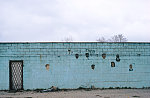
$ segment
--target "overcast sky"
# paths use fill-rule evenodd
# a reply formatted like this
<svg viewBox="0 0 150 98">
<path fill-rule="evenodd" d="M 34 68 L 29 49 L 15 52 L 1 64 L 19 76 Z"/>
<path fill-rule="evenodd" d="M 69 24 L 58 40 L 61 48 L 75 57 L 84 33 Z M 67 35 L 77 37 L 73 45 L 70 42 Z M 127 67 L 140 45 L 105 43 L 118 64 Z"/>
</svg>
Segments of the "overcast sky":
<svg viewBox="0 0 150 98">
<path fill-rule="evenodd" d="M 129 39 L 127 41 L 139 41 L 150 42 L 150 0 L 0 0 L 0 41 L 62 41 L 66 37 L 72 37 L 74 41 L 96 41 L 100 37 L 110 38 L 112 36 L 116 34 L 122 34 Z"/>
</svg>

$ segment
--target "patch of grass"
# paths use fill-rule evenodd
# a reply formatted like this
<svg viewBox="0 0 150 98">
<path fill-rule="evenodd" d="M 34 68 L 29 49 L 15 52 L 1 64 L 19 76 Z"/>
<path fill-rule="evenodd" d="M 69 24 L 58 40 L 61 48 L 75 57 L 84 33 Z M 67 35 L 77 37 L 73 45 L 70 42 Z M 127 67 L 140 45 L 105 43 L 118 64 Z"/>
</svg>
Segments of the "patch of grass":
<svg viewBox="0 0 150 98">
<path fill-rule="evenodd" d="M 120 89 L 120 87 L 115 87 L 115 89 Z"/>
<path fill-rule="evenodd" d="M 28 90 L 24 90 L 27 91 L 33 91 L 30 89 L 26 89 Z"/>
<path fill-rule="evenodd" d="M 109 87 L 108 89 L 115 89 L 113 87 Z"/>
<path fill-rule="evenodd" d="M 76 89 L 79 90 L 91 91 L 93 89 L 89 88 L 80 87 Z"/>
<path fill-rule="evenodd" d="M 150 87 L 142 87 L 142 89 L 150 89 Z"/>
<path fill-rule="evenodd" d="M 128 87 L 122 87 L 122 89 L 128 89 Z"/>
<path fill-rule="evenodd" d="M 80 87 L 76 89 L 80 90 L 85 89 L 87 88 L 82 87 Z"/>
<path fill-rule="evenodd" d="M 137 95 L 133 96 L 131 97 L 141 97 L 139 96 L 135 96 Z"/>
<path fill-rule="evenodd" d="M 123 87 L 120 89 L 131 89 L 131 87 Z"/>
<path fill-rule="evenodd" d="M 100 90 L 103 90 L 107 88 L 105 88 L 100 88 Z"/>
<path fill-rule="evenodd" d="M 42 90 L 46 90 L 44 89 L 39 88 L 32 91 L 41 92 Z"/>
</svg>

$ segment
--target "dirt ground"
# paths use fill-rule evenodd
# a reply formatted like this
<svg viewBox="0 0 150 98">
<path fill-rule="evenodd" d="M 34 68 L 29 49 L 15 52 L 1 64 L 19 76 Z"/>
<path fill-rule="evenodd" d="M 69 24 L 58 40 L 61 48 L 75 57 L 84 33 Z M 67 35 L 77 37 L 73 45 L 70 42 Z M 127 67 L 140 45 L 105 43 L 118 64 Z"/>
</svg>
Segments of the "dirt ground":
<svg viewBox="0 0 150 98">
<path fill-rule="evenodd" d="M 35 98 L 150 98 L 150 89 L 105 89 L 103 90 L 74 90 L 61 91 L 51 92 L 44 92 L 30 91 L 14 92 L 4 91 L 0 91 L 0 98 L 11 98 L 9 97 L 18 98 L 18 97 L 25 98 L 25 97 L 32 98 L 30 97 Z"/>
</svg>

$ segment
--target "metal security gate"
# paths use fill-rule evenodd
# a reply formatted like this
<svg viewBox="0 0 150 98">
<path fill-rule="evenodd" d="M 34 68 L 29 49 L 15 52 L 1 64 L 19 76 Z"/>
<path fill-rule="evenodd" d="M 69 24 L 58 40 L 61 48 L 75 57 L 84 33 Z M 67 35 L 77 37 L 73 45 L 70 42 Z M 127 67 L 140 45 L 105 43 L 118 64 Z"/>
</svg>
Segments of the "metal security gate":
<svg viewBox="0 0 150 98">
<path fill-rule="evenodd" d="M 23 61 L 10 61 L 9 67 L 10 71 L 9 74 L 10 78 L 9 82 L 10 80 L 10 90 L 22 90 L 23 88 Z"/>
</svg>

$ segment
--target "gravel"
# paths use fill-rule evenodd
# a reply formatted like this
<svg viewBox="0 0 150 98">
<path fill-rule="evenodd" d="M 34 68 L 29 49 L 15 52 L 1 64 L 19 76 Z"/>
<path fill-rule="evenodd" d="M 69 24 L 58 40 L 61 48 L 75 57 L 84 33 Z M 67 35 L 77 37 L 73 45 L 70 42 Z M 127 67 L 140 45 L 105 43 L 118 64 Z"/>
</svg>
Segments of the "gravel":
<svg viewBox="0 0 150 98">
<path fill-rule="evenodd" d="M 90 91 L 84 90 L 69 90 L 65 91 L 61 90 L 63 91 L 49 92 L 45 92 L 29 91 L 16 92 L 4 91 L 0 91 L 0 98 L 6 98 L 10 97 L 17 98 L 19 97 L 23 98 L 27 97 L 29 98 L 33 97 L 31 98 L 150 98 L 150 89 L 107 89 L 101 90 L 97 89 L 99 90 L 88 90 Z"/>
</svg>

